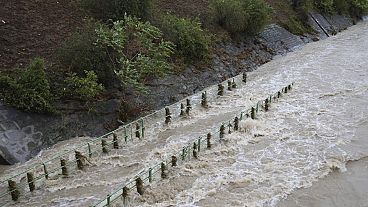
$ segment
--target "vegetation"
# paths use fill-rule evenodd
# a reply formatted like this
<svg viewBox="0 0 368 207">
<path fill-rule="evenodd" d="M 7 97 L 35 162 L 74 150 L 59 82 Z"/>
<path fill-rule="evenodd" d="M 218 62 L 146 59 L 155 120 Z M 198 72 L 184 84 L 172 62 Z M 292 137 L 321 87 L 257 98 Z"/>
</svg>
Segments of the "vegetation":
<svg viewBox="0 0 368 207">
<path fill-rule="evenodd" d="M 317 8 L 323 13 L 328 14 L 332 14 L 336 11 L 335 8 L 334 1 L 332 0 L 315 0 L 315 2 L 316 8 Z"/>
<path fill-rule="evenodd" d="M 31 112 L 37 112 L 42 113 L 49 112 L 53 112 L 53 109 L 50 103 L 51 99 L 50 86 L 45 71 L 44 60 L 37 58 L 32 60 L 28 68 L 20 72 L 19 76 L 17 78 L 13 78 L 6 76 L 0 76 L 0 95 L 3 101 L 8 104 L 19 109 Z"/>
<path fill-rule="evenodd" d="M 176 46 L 177 52 L 189 62 L 198 60 L 202 60 L 207 58 L 209 53 L 210 47 L 211 38 L 203 28 L 202 30 L 202 26 L 198 19 L 190 19 L 180 18 L 173 15 L 167 15 L 163 18 L 162 25 L 163 31 L 170 40 L 173 41 Z"/>
<path fill-rule="evenodd" d="M 211 0 L 210 5 L 215 17 L 215 20 L 222 26 L 232 34 L 244 33 L 248 34 L 253 35 L 259 32 L 268 21 L 270 16 L 269 16 L 272 11 L 271 7 L 266 4 L 263 0 L 249 0 L 245 1 L 241 0 L 226 0 L 228 1 L 220 0 Z"/>
<path fill-rule="evenodd" d="M 107 51 L 109 64 L 113 66 L 116 74 L 123 84 L 127 85 L 131 85 L 139 89 L 143 88 L 142 82 L 144 77 L 151 76 L 160 76 L 164 75 L 170 71 L 172 65 L 167 61 L 173 53 L 174 48 L 174 44 L 168 41 L 164 41 L 162 32 L 148 22 L 141 22 L 138 18 L 127 16 L 125 16 L 123 20 L 114 22 L 112 28 L 101 25 L 97 30 L 98 39 L 95 45 L 103 51 Z"/>
<path fill-rule="evenodd" d="M 125 15 L 135 16 L 144 19 L 148 19 L 151 13 L 152 0 L 80 0 L 81 7 L 86 10 L 94 17 L 101 20 L 106 21 L 110 19 L 114 21 L 123 19 Z"/>
<path fill-rule="evenodd" d="M 92 71 L 85 71 L 85 77 L 78 77 L 76 73 L 71 73 L 65 80 L 66 86 L 66 94 L 70 96 L 77 97 L 82 100 L 85 101 L 93 100 L 96 96 L 104 90 L 104 87 L 100 84 L 97 83 L 97 75 Z"/>
</svg>

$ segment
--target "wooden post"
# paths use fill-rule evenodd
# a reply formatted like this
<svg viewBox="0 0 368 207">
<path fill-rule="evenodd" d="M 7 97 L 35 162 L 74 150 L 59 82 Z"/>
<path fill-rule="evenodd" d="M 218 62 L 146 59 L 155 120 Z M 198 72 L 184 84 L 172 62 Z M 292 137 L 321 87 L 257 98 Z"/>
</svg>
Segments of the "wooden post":
<svg viewBox="0 0 368 207">
<path fill-rule="evenodd" d="M 251 119 L 255 119 L 255 109 L 253 106 L 251 109 Z"/>
<path fill-rule="evenodd" d="M 171 113 L 169 108 L 165 108 L 165 123 L 168 124 L 171 122 Z"/>
<path fill-rule="evenodd" d="M 192 108 L 190 101 L 190 99 L 186 99 L 186 113 L 189 117 L 190 111 Z"/>
<path fill-rule="evenodd" d="M 269 98 L 265 99 L 265 111 L 268 111 L 269 109 L 269 99 L 267 99 Z"/>
<path fill-rule="evenodd" d="M 237 117 L 235 117 L 234 122 L 234 130 L 237 131 L 239 130 L 239 118 Z"/>
<path fill-rule="evenodd" d="M 207 136 L 207 148 L 210 149 L 211 149 L 211 137 L 212 137 L 211 133 L 208 133 Z"/>
<path fill-rule="evenodd" d="M 27 175 L 27 181 L 29 188 L 30 192 L 33 192 L 35 190 L 34 175 L 32 172 L 28 172 Z"/>
<path fill-rule="evenodd" d="M 208 108 L 207 95 L 207 93 L 205 92 L 203 93 L 202 94 L 202 98 L 201 103 L 202 107 L 207 108 Z"/>
<path fill-rule="evenodd" d="M 16 182 L 11 180 L 8 180 L 9 191 L 13 201 L 17 201 L 19 198 L 20 193 L 16 185 Z"/>
<path fill-rule="evenodd" d="M 62 174 L 63 176 L 67 177 L 68 176 L 67 161 L 64 159 L 60 159 Z"/>
<path fill-rule="evenodd" d="M 232 84 L 232 88 L 237 88 L 237 85 L 235 81 L 235 78 L 233 78 Z"/>
<path fill-rule="evenodd" d="M 288 88 L 286 86 L 284 89 L 285 94 L 286 93 L 288 92 Z"/>
<path fill-rule="evenodd" d="M 107 145 L 107 141 L 103 139 L 101 140 L 102 152 L 104 153 L 108 153 Z"/>
<path fill-rule="evenodd" d="M 142 132 L 141 137 L 144 138 L 145 136 L 145 128 L 144 121 L 145 120 L 141 119 L 141 126 L 142 130 L 141 128 Z"/>
<path fill-rule="evenodd" d="M 144 190 L 144 188 L 142 179 L 139 177 L 136 179 L 136 183 L 137 191 L 140 195 L 143 195 L 144 193 L 145 188 Z"/>
<path fill-rule="evenodd" d="M 140 139 L 141 138 L 140 133 L 140 127 L 138 123 L 136 123 L 136 133 L 135 134 L 138 139 Z"/>
<path fill-rule="evenodd" d="M 84 165 L 82 160 L 83 158 L 83 154 L 82 156 L 81 152 L 75 151 L 75 158 L 77 163 L 77 167 L 79 170 L 83 170 L 84 166 L 82 165 Z"/>
<path fill-rule="evenodd" d="M 128 196 L 129 192 L 129 188 L 125 186 L 124 188 L 123 186 L 123 190 L 122 195 L 124 199 L 125 200 Z"/>
<path fill-rule="evenodd" d="M 228 90 L 231 91 L 232 89 L 232 83 L 229 79 L 228 81 Z"/>
<path fill-rule="evenodd" d="M 172 158 L 172 167 L 178 166 L 177 165 L 177 157 L 175 156 L 170 157 Z"/>
<path fill-rule="evenodd" d="M 225 130 L 225 126 L 222 124 L 220 128 L 220 136 L 219 134 L 220 139 L 224 138 Z"/>
<path fill-rule="evenodd" d="M 167 171 L 166 166 L 164 162 L 162 162 L 161 165 L 161 178 L 163 179 L 167 178 Z"/>
<path fill-rule="evenodd" d="M 281 96 L 281 92 L 279 90 L 278 93 L 277 98 L 280 98 Z"/>
<path fill-rule="evenodd" d="M 222 84 L 218 84 L 218 94 L 219 96 L 223 96 L 224 94 L 224 86 Z"/>
<path fill-rule="evenodd" d="M 181 109 L 180 116 L 184 116 L 185 114 L 185 107 L 183 103 L 182 102 L 180 107 Z"/>
<path fill-rule="evenodd" d="M 193 148 L 193 157 L 197 159 L 198 159 L 197 143 L 195 142 L 194 141 Z"/>
<path fill-rule="evenodd" d="M 119 145 L 117 136 L 114 132 L 113 135 L 113 148 L 115 149 L 119 149 Z"/>
<path fill-rule="evenodd" d="M 247 81 L 247 75 L 244 71 L 243 75 L 243 79 L 242 79 L 245 84 Z"/>
<path fill-rule="evenodd" d="M 291 90 L 291 85 L 289 83 L 288 88 L 288 90 Z"/>
</svg>

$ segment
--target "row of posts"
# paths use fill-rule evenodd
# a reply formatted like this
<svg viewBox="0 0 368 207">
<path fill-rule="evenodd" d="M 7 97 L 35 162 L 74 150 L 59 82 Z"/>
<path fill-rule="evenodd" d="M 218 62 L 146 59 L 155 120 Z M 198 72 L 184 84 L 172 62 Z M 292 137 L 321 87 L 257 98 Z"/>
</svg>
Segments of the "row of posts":
<svg viewBox="0 0 368 207">
<path fill-rule="evenodd" d="M 11 197 L 13 201 L 17 201 L 19 199 L 20 193 L 20 192 L 15 181 L 11 180 L 8 180 L 8 186 Z M 85 162 L 88 158 L 81 153 L 82 152 L 76 151 L 75 152 L 75 158 L 77 166 L 77 169 L 82 170 L 84 169 Z M 35 187 L 34 173 L 32 172 L 28 172 L 27 175 L 27 182 L 29 187 L 29 191 L 32 192 L 35 190 L 36 186 Z M 69 172 L 67 164 L 68 160 L 61 158 L 60 161 L 61 169 L 61 175 L 68 178 Z M 137 122 L 136 125 L 135 136 L 140 139 L 140 138 L 144 136 L 144 130 L 143 121 L 142 123 L 142 128 Z M 108 145 L 106 140 L 102 138 L 101 142 L 102 152 L 104 153 L 108 153 Z M 113 137 L 113 148 L 115 149 L 119 149 L 119 145 L 117 136 L 114 132 Z M 44 175 L 47 180 L 49 177 L 48 170 L 47 172 L 46 164 L 43 164 Z M 90 159 L 92 157 L 92 153 L 90 144 L 88 142 L 88 150 L 89 152 L 88 155 Z"/>
</svg>

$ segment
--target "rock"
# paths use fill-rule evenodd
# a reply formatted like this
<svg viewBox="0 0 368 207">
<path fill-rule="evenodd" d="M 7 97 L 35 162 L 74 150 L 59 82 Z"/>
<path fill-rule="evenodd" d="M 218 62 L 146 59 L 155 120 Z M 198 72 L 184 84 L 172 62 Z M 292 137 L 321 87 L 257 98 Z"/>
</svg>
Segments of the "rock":
<svg viewBox="0 0 368 207">
<path fill-rule="evenodd" d="M 314 41 L 315 42 L 320 40 L 320 38 L 315 36 L 316 37 L 312 37 L 312 41 Z"/>
</svg>

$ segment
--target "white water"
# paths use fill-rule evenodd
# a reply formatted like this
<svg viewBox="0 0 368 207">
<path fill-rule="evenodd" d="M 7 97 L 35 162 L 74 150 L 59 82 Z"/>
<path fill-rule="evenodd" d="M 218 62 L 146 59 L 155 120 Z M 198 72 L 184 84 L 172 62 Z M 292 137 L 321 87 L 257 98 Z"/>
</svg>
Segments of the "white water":
<svg viewBox="0 0 368 207">
<path fill-rule="evenodd" d="M 147 137 L 144 141 L 132 143 L 122 149 L 116 150 L 100 159 L 94 159 L 89 167 L 82 172 L 74 173 L 68 178 L 55 177 L 31 195 L 27 194 L 15 205 L 22 206 L 86 206 L 94 203 L 119 187 L 125 181 L 162 158 L 181 148 L 186 142 L 206 133 L 209 129 L 230 118 L 241 109 L 247 109 L 255 102 L 278 90 L 291 82 L 296 82 L 293 90 L 277 102 L 272 104 L 270 112 L 260 114 L 255 122 L 241 123 L 251 129 L 225 136 L 226 140 L 221 146 L 217 145 L 211 150 L 201 152 L 199 160 L 193 160 L 170 171 L 169 178 L 161 182 L 156 182 L 148 188 L 146 193 L 142 198 L 131 191 L 130 205 L 156 206 L 276 206 L 281 199 L 286 197 L 298 188 L 309 187 L 320 178 L 327 175 L 335 168 L 345 171 L 345 163 L 368 155 L 368 141 L 367 137 L 368 115 L 368 22 L 363 22 L 335 36 L 319 42 L 309 44 L 301 50 L 267 63 L 251 74 L 249 83 L 210 103 L 210 110 L 195 109 L 190 119 L 176 120 L 168 127 L 157 124 L 147 128 Z M 38 158 L 16 168 L 20 169 L 62 148 L 59 144 Z M 72 140 L 67 143 L 72 146 L 81 140 Z"/>
</svg>

